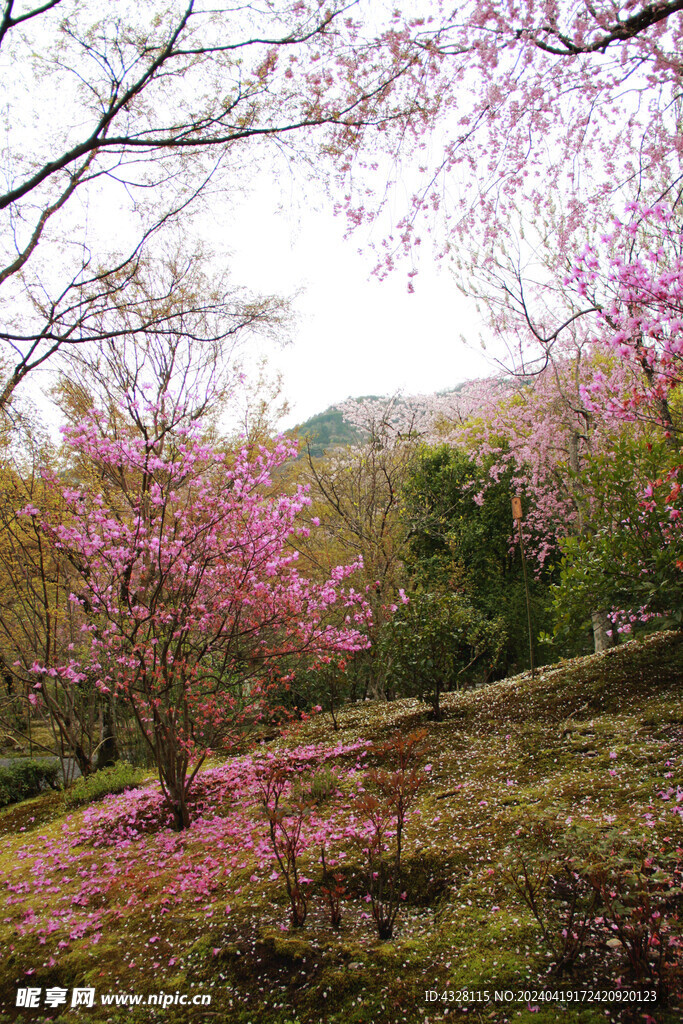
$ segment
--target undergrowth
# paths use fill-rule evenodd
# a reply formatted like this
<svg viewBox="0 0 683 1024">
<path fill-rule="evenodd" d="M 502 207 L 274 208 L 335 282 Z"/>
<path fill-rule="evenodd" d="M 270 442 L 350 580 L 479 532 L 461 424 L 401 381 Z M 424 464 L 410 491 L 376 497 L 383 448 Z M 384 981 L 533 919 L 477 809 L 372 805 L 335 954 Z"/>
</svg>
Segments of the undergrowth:
<svg viewBox="0 0 683 1024">
<path fill-rule="evenodd" d="M 144 772 L 128 763 L 120 761 L 110 767 L 102 769 L 87 776 L 81 776 L 64 792 L 64 803 L 67 808 L 73 808 L 94 802 L 108 795 L 120 793 L 126 790 L 139 787 L 142 783 L 144 776 Z"/>
</svg>

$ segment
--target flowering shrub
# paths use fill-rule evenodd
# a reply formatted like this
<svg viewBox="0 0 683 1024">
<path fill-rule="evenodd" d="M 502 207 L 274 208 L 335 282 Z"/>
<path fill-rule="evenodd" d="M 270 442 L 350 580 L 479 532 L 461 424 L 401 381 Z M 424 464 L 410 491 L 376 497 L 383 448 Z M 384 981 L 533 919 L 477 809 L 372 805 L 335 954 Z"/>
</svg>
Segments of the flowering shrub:
<svg viewBox="0 0 683 1024">
<path fill-rule="evenodd" d="M 555 848 L 552 832 L 542 821 L 532 824 L 526 843 L 508 849 L 506 858 L 499 868 L 500 875 L 509 887 L 526 905 L 539 927 L 543 940 L 553 959 L 553 973 L 560 975 L 571 970 L 577 960 L 586 955 L 587 947 L 597 910 L 598 897 L 592 887 Z"/>
<path fill-rule="evenodd" d="M 655 988 L 660 1005 L 666 1004 L 671 991 L 683 977 L 683 939 L 681 916 L 683 909 L 683 850 L 665 840 L 658 850 L 643 842 L 631 845 L 618 833 L 611 833 L 598 840 L 592 838 L 590 858 L 575 859 L 575 870 L 590 886 L 601 906 L 601 917 L 595 921 L 604 942 L 616 948 L 623 961 L 629 982 Z"/>
<path fill-rule="evenodd" d="M 296 928 L 303 927 L 307 915 L 308 899 L 303 885 L 306 880 L 300 876 L 298 858 L 304 847 L 302 829 L 311 812 L 311 803 L 302 798 L 295 799 L 288 808 L 281 807 L 281 797 L 290 788 L 285 767 L 276 760 L 267 765 L 260 777 L 261 800 L 268 822 L 272 847 L 285 883 L 290 902 L 292 926 Z"/>
<path fill-rule="evenodd" d="M 549 822 L 533 822 L 529 832 L 510 850 L 500 870 L 503 879 L 525 904 L 540 927 L 541 936 L 553 959 L 553 972 L 559 975 L 571 970 L 578 961 L 593 956 L 616 958 L 629 983 L 655 989 L 660 1003 L 665 1004 L 671 991 L 683 976 L 683 939 L 680 916 L 683 905 L 683 851 L 667 839 L 656 851 L 643 841 L 634 842 L 615 831 L 600 834 L 575 826 L 560 834 Z"/>
<path fill-rule="evenodd" d="M 321 585 L 299 575 L 289 539 L 310 529 L 298 521 L 309 500 L 301 486 L 294 496 L 270 495 L 271 473 L 296 451 L 282 439 L 271 448 L 242 449 L 230 454 L 202 443 L 199 434 L 180 429 L 155 446 L 140 438 L 124 440 L 107 436 L 107 425 L 94 414 L 80 426 L 66 431 L 67 441 L 79 456 L 88 460 L 98 478 L 118 481 L 119 493 L 90 493 L 52 481 L 70 514 L 67 522 L 42 521 L 44 535 L 77 573 L 79 583 L 71 597 L 74 613 L 82 618 L 83 652 L 60 666 L 35 664 L 35 696 L 56 682 L 76 689 L 87 677 L 101 694 L 115 693 L 127 702 L 158 769 L 163 795 L 178 830 L 189 826 L 189 795 L 199 769 L 209 751 L 250 707 L 258 703 L 273 671 L 281 678 L 280 663 L 305 654 L 311 663 L 334 652 L 362 649 L 368 641 L 358 628 L 366 622 L 366 602 L 343 582 L 358 566 L 338 566 Z M 330 610 L 340 605 L 345 609 L 343 625 L 331 624 Z M 38 516 L 38 509 L 27 507 L 24 515 Z"/>
</svg>

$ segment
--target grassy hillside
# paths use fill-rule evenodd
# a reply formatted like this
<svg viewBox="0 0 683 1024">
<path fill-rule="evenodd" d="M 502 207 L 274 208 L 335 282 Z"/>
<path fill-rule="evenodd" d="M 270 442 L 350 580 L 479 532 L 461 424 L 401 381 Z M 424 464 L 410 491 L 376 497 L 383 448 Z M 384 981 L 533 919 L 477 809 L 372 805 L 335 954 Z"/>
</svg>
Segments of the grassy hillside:
<svg viewBox="0 0 683 1024">
<path fill-rule="evenodd" d="M 525 675 L 473 692 L 446 694 L 444 722 L 429 723 L 425 707 L 413 700 L 353 705 L 342 714 L 339 734 L 322 715 L 254 758 L 238 758 L 201 773 L 193 827 L 179 835 L 162 826 L 156 784 L 67 814 L 58 795 L 43 796 L 0 814 L 0 866 L 6 904 L 0 927 L 0 1021 L 229 1021 L 238 1024 L 395 1024 L 399 1022 L 474 1021 L 595 1022 L 611 1020 L 666 1024 L 681 1020 L 681 898 L 683 742 L 683 635 L 661 634 L 544 670 L 534 681 Z M 349 837 L 361 817 L 357 800 L 371 786 L 367 772 L 389 756 L 373 745 L 421 726 L 428 727 L 418 808 L 408 822 L 404 856 L 404 899 L 391 941 L 378 942 L 371 917 L 360 849 Z M 320 800 L 303 826 L 310 843 L 300 862 L 311 893 L 304 929 L 290 929 L 286 891 L 269 846 L 267 823 L 258 805 L 258 771 L 273 751 L 311 787 L 313 777 L 323 781 Z M 17 987 L 42 987 L 93 986 L 97 994 L 94 1008 L 16 1009 Z M 319 890 L 321 841 L 336 860 L 346 891 L 340 932 L 332 931 Z M 102 993 L 211 995 L 211 1006 L 102 1007 Z M 591 907 L 590 926 L 581 934 L 579 910 Z M 561 935 L 572 903 L 576 909 L 566 942 Z M 643 938 L 655 936 L 644 959 L 636 956 Z M 592 884 L 603 887 L 609 906 L 596 901 Z M 558 948 L 575 961 L 558 970 Z M 620 987 L 632 995 L 631 1003 L 613 1001 Z M 643 1001 L 659 986 L 658 1002 Z M 558 1001 L 561 992 L 583 1002 Z"/>
</svg>

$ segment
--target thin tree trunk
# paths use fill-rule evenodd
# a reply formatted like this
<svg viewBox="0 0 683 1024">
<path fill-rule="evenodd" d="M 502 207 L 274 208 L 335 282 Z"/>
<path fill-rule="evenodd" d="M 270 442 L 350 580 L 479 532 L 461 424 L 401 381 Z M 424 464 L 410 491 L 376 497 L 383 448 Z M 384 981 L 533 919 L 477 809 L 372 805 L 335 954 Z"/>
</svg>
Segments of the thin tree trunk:
<svg viewBox="0 0 683 1024">
<path fill-rule="evenodd" d="M 594 642 L 594 650 L 596 654 L 616 646 L 616 641 L 614 635 L 608 635 L 608 630 L 613 627 L 606 612 L 601 610 L 593 610 L 591 614 Z"/>
<path fill-rule="evenodd" d="M 97 770 L 114 765 L 117 759 L 118 754 L 114 723 L 113 698 L 109 697 L 103 703 L 101 709 L 101 731 L 100 742 L 97 753 L 96 766 Z"/>
</svg>

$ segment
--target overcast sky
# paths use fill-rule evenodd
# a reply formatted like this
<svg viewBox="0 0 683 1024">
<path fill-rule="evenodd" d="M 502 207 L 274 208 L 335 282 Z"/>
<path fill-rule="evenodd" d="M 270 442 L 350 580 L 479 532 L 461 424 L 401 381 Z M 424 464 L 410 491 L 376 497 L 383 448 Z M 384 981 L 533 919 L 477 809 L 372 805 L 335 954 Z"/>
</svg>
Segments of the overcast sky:
<svg viewBox="0 0 683 1024">
<path fill-rule="evenodd" d="M 348 397 L 367 394 L 430 393 L 491 372 L 478 345 L 480 326 L 471 303 L 459 292 L 446 266 L 437 272 L 426 243 L 412 295 L 407 290 L 409 264 L 399 262 L 391 278 L 382 283 L 370 275 L 376 259 L 368 249 L 368 236 L 362 230 L 345 240 L 346 221 L 333 215 L 334 197 L 323 190 L 324 167 L 317 167 L 309 150 L 307 160 L 289 159 L 296 149 L 279 143 L 259 147 L 251 143 L 225 159 L 229 189 L 205 195 L 205 204 L 186 226 L 179 222 L 180 243 L 190 249 L 194 237 L 204 240 L 216 256 L 217 271 L 229 270 L 233 282 L 255 293 L 297 296 L 293 304 L 296 317 L 289 346 L 261 345 L 274 374 L 283 373 L 283 395 L 292 410 L 281 426 L 288 427 Z M 92 252 L 131 251 L 141 224 L 130 212 L 132 170 L 119 183 L 117 174 L 98 179 L 61 214 L 59 222 L 64 251 L 85 238 Z M 31 66 L 28 62 L 10 76 L 15 104 L 25 115 L 20 127 L 25 133 L 27 150 L 36 142 L 49 148 L 51 137 L 50 118 L 79 99 L 45 87 L 50 103 L 33 102 Z M 380 167 L 387 160 L 385 181 L 398 178 L 374 231 L 376 244 L 410 208 L 412 163 L 408 148 L 400 157 L 375 154 Z M 33 381 L 46 391 L 56 370 L 54 361 L 32 379 L 26 393 L 38 394 Z M 34 264 L 40 269 L 39 256 L 44 250 L 47 264 L 40 272 L 49 275 L 51 260 L 60 276 L 59 247 L 42 247 Z M 363 8 L 367 19 L 390 9 L 389 3 L 374 3 Z M 49 418 L 56 419 L 47 399 L 39 400 Z M 362 171 L 354 167 L 354 184 L 362 186 Z M 434 143 L 439 154 L 443 140 L 437 132 Z M 420 153 L 420 163 L 432 159 L 428 151 Z M 79 78 L 66 78 L 75 89 Z M 471 344 L 462 345 L 463 333 Z"/>
<path fill-rule="evenodd" d="M 263 347 L 271 367 L 283 373 L 284 393 L 292 409 L 282 426 L 292 425 L 350 396 L 392 393 L 399 390 L 409 393 L 428 393 L 453 387 L 462 380 L 487 375 L 492 371 L 477 342 L 481 327 L 472 303 L 461 294 L 446 267 L 436 270 L 425 246 L 413 294 L 407 294 L 407 266 L 399 266 L 392 277 L 382 283 L 370 275 L 374 261 L 370 253 L 358 254 L 359 245 L 367 238 L 361 234 L 344 240 L 345 221 L 331 212 L 332 202 L 321 197 L 308 206 L 299 204 L 277 213 L 277 187 L 260 183 L 231 217 L 230 230 L 224 235 L 232 254 L 229 261 L 235 281 L 263 293 L 291 294 L 302 289 L 294 305 L 299 317 L 289 346 L 281 350 L 271 344 Z M 465 334 L 472 345 L 464 346 L 459 335 Z"/>
<path fill-rule="evenodd" d="M 258 358 L 265 356 L 271 375 L 283 374 L 283 396 L 291 410 L 279 425 L 284 430 L 351 396 L 430 393 L 451 388 L 464 380 L 488 375 L 494 371 L 478 343 L 483 327 L 472 302 L 459 291 L 446 264 L 437 265 L 425 244 L 412 295 L 407 290 L 409 263 L 398 260 L 395 272 L 383 282 L 371 275 L 376 260 L 369 248 L 369 235 L 361 230 L 345 239 L 346 221 L 332 212 L 333 199 L 307 181 L 281 188 L 272 168 L 253 180 L 250 191 L 223 204 L 217 196 L 209 218 L 199 215 L 199 233 L 213 250 L 218 267 L 229 270 L 232 282 L 256 294 L 292 296 L 295 317 L 288 345 L 282 347 L 267 339 L 252 347 L 253 360 L 244 349 L 239 354 L 249 374 L 255 377 Z M 46 397 L 40 403 L 48 425 L 55 429 L 61 417 Z M 54 377 L 50 366 L 36 378 L 46 391 Z M 114 224 L 119 213 L 113 203 L 99 221 Z"/>
</svg>

